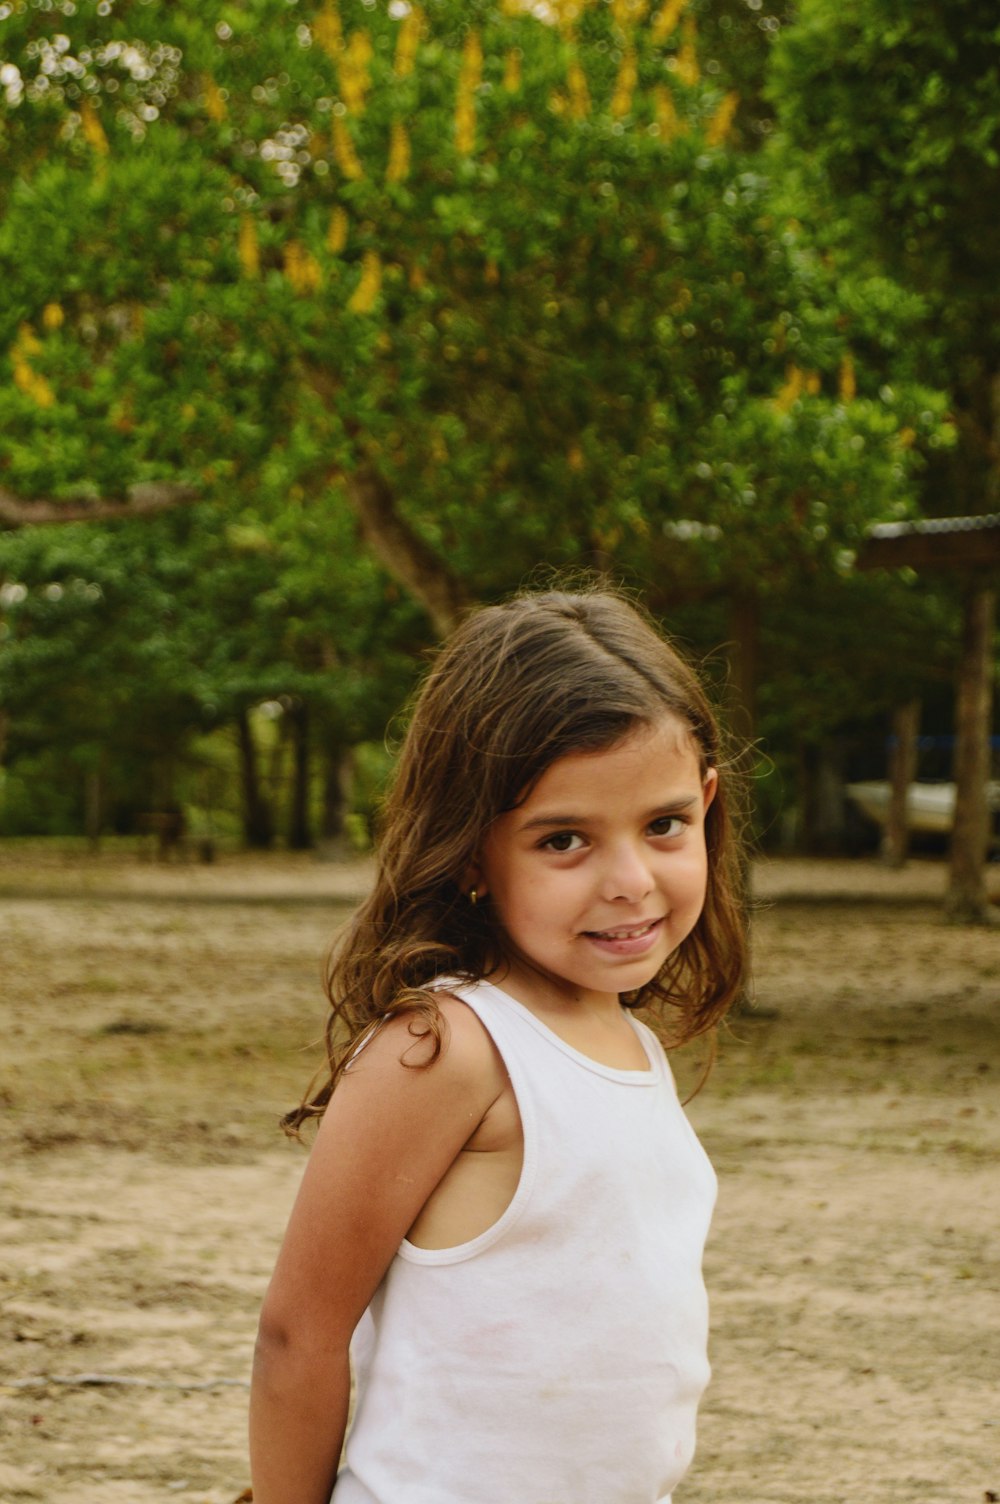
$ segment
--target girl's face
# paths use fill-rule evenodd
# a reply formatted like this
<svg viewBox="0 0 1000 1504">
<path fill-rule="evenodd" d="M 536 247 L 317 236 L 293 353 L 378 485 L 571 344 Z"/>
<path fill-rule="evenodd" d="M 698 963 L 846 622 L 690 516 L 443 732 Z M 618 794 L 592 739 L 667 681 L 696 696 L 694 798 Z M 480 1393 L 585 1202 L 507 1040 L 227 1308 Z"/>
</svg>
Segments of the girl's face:
<svg viewBox="0 0 1000 1504">
<path fill-rule="evenodd" d="M 509 943 L 511 963 L 504 975 L 524 1002 L 563 999 L 605 1005 L 649 982 L 693 928 L 704 905 L 707 875 L 705 814 L 716 790 L 717 771 L 701 774 L 696 747 L 687 727 L 671 716 L 650 727 L 641 727 L 607 750 L 567 755 L 549 766 L 522 804 L 498 817 L 488 831 L 469 880 L 488 895 Z"/>
</svg>

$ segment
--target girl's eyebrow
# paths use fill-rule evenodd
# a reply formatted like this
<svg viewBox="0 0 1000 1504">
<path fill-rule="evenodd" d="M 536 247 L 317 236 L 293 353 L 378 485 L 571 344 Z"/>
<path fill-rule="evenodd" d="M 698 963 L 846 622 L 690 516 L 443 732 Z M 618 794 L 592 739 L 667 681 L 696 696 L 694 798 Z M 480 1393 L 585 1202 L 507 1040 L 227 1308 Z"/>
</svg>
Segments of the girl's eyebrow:
<svg viewBox="0 0 1000 1504">
<path fill-rule="evenodd" d="M 542 828 L 553 827 L 576 826 L 587 822 L 584 816 L 568 814 L 537 815 L 519 828 L 526 831 Z"/>
<path fill-rule="evenodd" d="M 519 828 L 524 831 L 555 827 L 576 827 L 594 822 L 595 817 L 569 813 L 543 813 L 527 821 Z M 658 804 L 643 818 L 651 820 L 669 813 L 684 811 L 698 804 L 699 796 L 694 794 L 666 800 Z"/>
</svg>

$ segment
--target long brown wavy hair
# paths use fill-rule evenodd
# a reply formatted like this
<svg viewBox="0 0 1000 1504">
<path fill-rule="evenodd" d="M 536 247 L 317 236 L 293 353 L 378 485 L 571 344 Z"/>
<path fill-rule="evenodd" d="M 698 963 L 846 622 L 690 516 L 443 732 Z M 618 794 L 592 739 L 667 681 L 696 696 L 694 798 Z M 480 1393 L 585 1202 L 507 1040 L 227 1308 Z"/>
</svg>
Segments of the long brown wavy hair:
<svg viewBox="0 0 1000 1504">
<path fill-rule="evenodd" d="M 740 862 L 732 808 L 733 765 L 723 756 L 716 717 L 693 669 L 635 605 L 611 591 L 529 593 L 473 612 L 442 647 L 418 694 L 382 815 L 375 886 L 331 951 L 326 978 L 331 1008 L 326 1027 L 328 1067 L 324 1084 L 283 1121 L 290 1132 L 322 1113 L 351 1054 L 393 1014 L 412 1012 L 411 1033 L 433 1040 L 420 1064 L 431 1064 L 441 1050 L 443 1022 L 429 984 L 444 974 L 472 980 L 494 973 L 505 960 L 506 940 L 488 901 L 473 908 L 462 885 L 492 821 L 521 802 L 549 766 L 567 754 L 603 750 L 670 714 L 690 728 L 703 773 L 716 768 L 719 786 L 705 817 L 708 872 L 705 906 L 693 930 L 648 985 L 622 998 L 626 1006 L 641 1010 L 667 1044 L 677 1045 L 713 1029 L 742 990 L 747 948 Z"/>
</svg>

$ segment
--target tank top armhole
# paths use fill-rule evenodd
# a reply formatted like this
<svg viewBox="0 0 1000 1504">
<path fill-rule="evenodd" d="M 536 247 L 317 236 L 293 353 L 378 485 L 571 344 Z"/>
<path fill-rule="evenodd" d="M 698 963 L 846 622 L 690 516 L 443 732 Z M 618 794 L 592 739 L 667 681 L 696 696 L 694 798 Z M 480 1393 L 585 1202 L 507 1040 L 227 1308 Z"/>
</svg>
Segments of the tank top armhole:
<svg viewBox="0 0 1000 1504">
<path fill-rule="evenodd" d="M 404 1239 L 398 1248 L 398 1256 L 407 1262 L 427 1266 L 455 1264 L 472 1258 L 490 1248 L 512 1229 L 526 1208 L 533 1187 L 537 1163 L 537 1136 L 533 1099 L 514 1044 L 507 1036 L 500 1007 L 476 991 L 476 985 L 453 978 L 442 978 L 434 983 L 434 990 L 449 993 L 470 1008 L 491 1038 L 505 1066 L 517 1104 L 522 1133 L 522 1164 L 518 1182 L 510 1202 L 494 1223 L 474 1238 L 460 1244 L 438 1249 L 424 1249 Z"/>
</svg>

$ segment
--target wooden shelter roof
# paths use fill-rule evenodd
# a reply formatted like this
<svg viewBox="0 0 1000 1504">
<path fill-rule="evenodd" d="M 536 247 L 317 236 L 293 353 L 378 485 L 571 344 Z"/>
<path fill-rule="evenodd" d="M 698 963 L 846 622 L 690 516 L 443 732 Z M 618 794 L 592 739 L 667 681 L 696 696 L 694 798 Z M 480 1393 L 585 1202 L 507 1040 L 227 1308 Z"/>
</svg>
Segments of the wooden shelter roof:
<svg viewBox="0 0 1000 1504">
<path fill-rule="evenodd" d="M 856 568 L 863 570 L 909 566 L 916 570 L 929 569 L 997 572 L 1000 568 L 1000 512 L 981 516 L 921 519 L 917 521 L 879 524 L 871 528 L 857 555 Z"/>
</svg>

